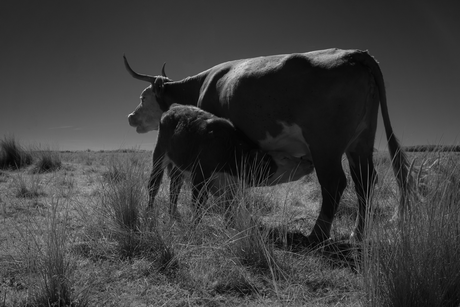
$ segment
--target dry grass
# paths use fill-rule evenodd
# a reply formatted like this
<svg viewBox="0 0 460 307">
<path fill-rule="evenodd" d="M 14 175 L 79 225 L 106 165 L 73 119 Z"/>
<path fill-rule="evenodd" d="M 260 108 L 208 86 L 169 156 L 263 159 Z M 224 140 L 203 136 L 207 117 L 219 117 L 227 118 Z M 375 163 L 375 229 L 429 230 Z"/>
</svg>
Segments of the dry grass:
<svg viewBox="0 0 460 307">
<path fill-rule="evenodd" d="M 41 179 L 38 175 L 27 176 L 23 174 L 17 174 L 13 180 L 12 189 L 16 191 L 15 196 L 17 197 L 30 198 L 33 199 L 46 194 L 42 189 Z"/>
<path fill-rule="evenodd" d="M 417 295 L 436 306 L 457 304 L 459 235 L 458 205 L 458 157 L 454 154 L 444 154 L 437 164 L 419 177 L 424 196 L 406 223 L 389 223 L 399 197 L 393 174 L 388 171 L 390 161 L 379 154 L 376 158 L 379 178 L 374 197 L 373 217 L 363 254 L 359 254 L 362 246 L 350 244 L 347 239 L 352 229 L 356 212 L 356 197 L 351 182 L 345 193 L 333 229 L 333 240 L 320 248 L 295 252 L 274 245 L 270 237 L 269 228 L 277 226 L 282 237 L 292 230 L 308 234 L 317 216 L 321 199 L 317 180 L 314 175 L 294 183 L 267 188 L 241 189 L 234 200 L 235 228 L 226 225 L 220 200 L 210 197 L 203 219 L 198 225 L 193 225 L 190 202 L 190 186 L 186 184 L 180 196 L 178 206 L 184 221 L 179 223 L 168 216 L 169 196 L 167 177 L 159 191 L 154 212 L 146 211 L 147 196 L 146 186 L 151 166 L 150 153 L 130 150 L 126 152 L 63 152 L 59 153 L 60 167 L 51 172 L 5 169 L 0 175 L 0 306 L 35 306 L 57 302 L 55 306 L 350 306 L 412 306 Z M 28 191 L 39 191 L 29 198 L 27 193 L 19 193 L 22 185 Z"/>
<path fill-rule="evenodd" d="M 438 152 L 424 155 L 418 158 L 423 162 L 436 160 L 436 164 L 428 163 L 420 163 L 425 166 L 430 164 L 431 168 L 419 169 L 416 184 L 418 189 L 423 191 L 420 198 L 412 204 L 410 214 L 404 219 L 391 224 L 378 220 L 370 221 L 369 226 L 371 234 L 366 243 L 365 250 L 364 277 L 366 281 L 366 292 L 367 302 L 372 306 L 460 306 L 460 264 L 458 260 L 460 256 L 460 173 L 458 157 L 455 153 L 442 154 Z"/>
</svg>

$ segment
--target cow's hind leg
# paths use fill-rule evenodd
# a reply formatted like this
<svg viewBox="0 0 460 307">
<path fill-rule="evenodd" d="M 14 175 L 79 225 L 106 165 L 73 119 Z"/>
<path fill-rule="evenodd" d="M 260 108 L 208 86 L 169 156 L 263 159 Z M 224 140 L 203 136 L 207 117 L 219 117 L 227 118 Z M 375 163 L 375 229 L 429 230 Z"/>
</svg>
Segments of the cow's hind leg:
<svg viewBox="0 0 460 307">
<path fill-rule="evenodd" d="M 377 175 L 374 167 L 372 154 L 373 148 L 364 153 L 347 152 L 347 156 L 349 163 L 351 175 L 354 182 L 358 200 L 358 211 L 354 229 L 351 235 L 351 238 L 361 242 L 364 233 L 367 205 L 370 201 L 370 197 L 377 179 Z"/>
<path fill-rule="evenodd" d="M 310 244 L 319 243 L 324 241 L 330 238 L 330 232 L 334 216 L 336 212 L 343 192 L 346 186 L 346 178 L 341 163 L 341 155 L 337 154 L 328 158 L 323 157 L 315 161 L 315 167 L 319 182 L 321 186 L 322 198 L 322 204 L 319 216 L 309 237 Z"/>
<path fill-rule="evenodd" d="M 180 214 L 177 208 L 177 203 L 180 191 L 184 181 L 184 177 L 182 171 L 171 163 L 167 167 L 170 180 L 170 201 L 169 212 L 170 216 L 179 221 L 181 220 Z"/>
</svg>

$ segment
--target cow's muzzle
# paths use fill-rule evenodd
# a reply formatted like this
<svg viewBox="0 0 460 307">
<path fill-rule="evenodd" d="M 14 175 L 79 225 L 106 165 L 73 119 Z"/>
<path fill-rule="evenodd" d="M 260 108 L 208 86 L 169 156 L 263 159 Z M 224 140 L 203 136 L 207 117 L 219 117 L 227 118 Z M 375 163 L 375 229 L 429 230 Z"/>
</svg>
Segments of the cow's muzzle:
<svg viewBox="0 0 460 307">
<path fill-rule="evenodd" d="M 128 115 L 128 121 L 130 126 L 133 127 L 137 127 L 138 125 L 138 121 L 135 117 L 134 113 L 132 113 Z"/>
</svg>

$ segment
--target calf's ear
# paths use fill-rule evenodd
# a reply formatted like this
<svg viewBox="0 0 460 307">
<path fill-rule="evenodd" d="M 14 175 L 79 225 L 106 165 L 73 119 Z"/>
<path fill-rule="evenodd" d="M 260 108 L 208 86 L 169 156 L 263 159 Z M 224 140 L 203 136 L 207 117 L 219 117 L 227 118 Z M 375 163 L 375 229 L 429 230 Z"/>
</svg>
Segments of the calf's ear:
<svg viewBox="0 0 460 307">
<path fill-rule="evenodd" d="M 226 146 L 231 146 L 232 142 L 234 142 L 235 138 L 233 127 L 226 120 L 219 118 L 213 118 L 205 120 L 205 128 L 207 132 L 208 137 L 214 139 L 218 139 L 220 144 L 226 144 Z"/>
<path fill-rule="evenodd" d="M 225 131 L 227 131 L 227 127 L 225 127 L 225 121 L 219 118 L 209 118 L 204 121 L 206 128 L 208 132 L 212 132 L 215 134 L 219 134 Z"/>
</svg>

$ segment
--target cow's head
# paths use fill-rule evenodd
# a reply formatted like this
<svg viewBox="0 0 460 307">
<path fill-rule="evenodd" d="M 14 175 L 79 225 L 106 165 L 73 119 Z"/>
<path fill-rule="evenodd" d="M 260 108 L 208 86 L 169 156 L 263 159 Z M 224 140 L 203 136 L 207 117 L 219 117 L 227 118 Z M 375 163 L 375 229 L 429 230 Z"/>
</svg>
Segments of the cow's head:
<svg viewBox="0 0 460 307">
<path fill-rule="evenodd" d="M 125 66 L 132 77 L 144 81 L 151 83 L 141 94 L 140 99 L 140 103 L 134 111 L 128 115 L 128 119 L 130 126 L 135 127 L 138 133 L 145 133 L 153 130 L 157 130 L 163 112 L 167 111 L 168 107 L 163 100 L 164 86 L 164 82 L 172 81 L 166 77 L 163 65 L 162 76 L 154 76 L 139 74 L 134 71 L 130 66 L 125 56 L 123 56 Z"/>
</svg>

